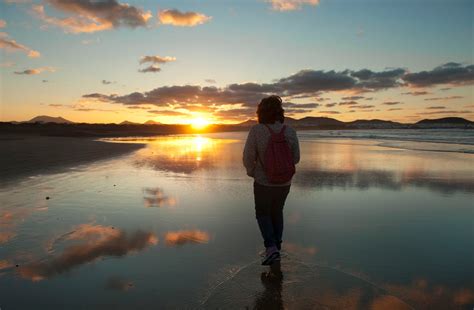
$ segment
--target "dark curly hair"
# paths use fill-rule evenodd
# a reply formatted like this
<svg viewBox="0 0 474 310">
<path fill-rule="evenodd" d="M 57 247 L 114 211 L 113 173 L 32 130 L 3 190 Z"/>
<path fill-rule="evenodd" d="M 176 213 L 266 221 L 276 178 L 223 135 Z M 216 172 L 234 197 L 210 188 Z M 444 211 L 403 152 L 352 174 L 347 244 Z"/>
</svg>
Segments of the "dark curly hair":
<svg viewBox="0 0 474 310">
<path fill-rule="evenodd" d="M 273 95 L 262 99 L 257 108 L 258 123 L 267 124 L 272 124 L 278 121 L 282 123 L 284 122 L 284 110 L 282 107 L 282 100 L 279 96 Z"/>
</svg>

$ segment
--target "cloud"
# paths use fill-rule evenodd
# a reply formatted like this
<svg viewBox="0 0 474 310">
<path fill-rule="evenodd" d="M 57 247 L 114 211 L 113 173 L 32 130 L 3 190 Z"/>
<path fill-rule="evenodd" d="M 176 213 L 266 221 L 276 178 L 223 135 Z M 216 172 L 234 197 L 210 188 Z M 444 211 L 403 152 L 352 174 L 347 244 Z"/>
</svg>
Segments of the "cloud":
<svg viewBox="0 0 474 310">
<path fill-rule="evenodd" d="M 385 101 L 387 102 L 383 102 L 382 104 L 387 105 L 396 105 L 403 104 L 402 102 L 396 101 Z"/>
<path fill-rule="evenodd" d="M 303 109 L 316 108 L 320 106 L 320 104 L 316 103 L 300 103 L 284 102 L 283 104 L 285 108 L 295 108 L 299 109 L 299 108 Z"/>
<path fill-rule="evenodd" d="M 50 6 L 69 15 L 68 17 L 60 18 L 49 16 L 46 13 L 43 5 L 33 5 L 32 10 L 33 14 L 47 24 L 59 27 L 68 33 L 89 33 L 121 27 L 126 27 L 133 28 L 146 26 L 148 21 L 152 16 L 151 11 L 145 11 L 129 4 L 122 4 L 115 0 L 100 1 L 90 0 L 45 0 Z"/>
<path fill-rule="evenodd" d="M 188 114 L 186 113 L 174 110 L 148 110 L 147 112 L 151 114 L 154 114 L 164 116 L 187 116 Z"/>
<path fill-rule="evenodd" d="M 18 75 L 35 75 L 39 74 L 43 72 L 55 72 L 55 68 L 51 67 L 41 67 L 39 68 L 31 69 L 27 69 L 23 71 L 15 71 L 14 73 Z"/>
<path fill-rule="evenodd" d="M 6 27 L 7 23 L 5 20 L 1 19 L 0 20 L 0 28 L 2 28 Z"/>
<path fill-rule="evenodd" d="M 154 55 L 152 56 L 144 56 L 140 59 L 139 63 L 142 64 L 146 63 L 161 64 L 176 61 L 176 58 L 174 57 L 167 56 L 163 57 L 158 55 Z"/>
<path fill-rule="evenodd" d="M 174 57 L 167 56 L 163 57 L 158 55 L 155 55 L 151 56 L 144 56 L 140 59 L 139 64 L 152 63 L 149 66 L 138 70 L 140 72 L 145 73 L 150 72 L 154 73 L 162 71 L 161 70 L 161 68 L 157 65 L 159 64 L 163 64 L 176 61 L 176 58 Z"/>
<path fill-rule="evenodd" d="M 418 96 L 431 94 L 429 92 L 425 91 L 412 91 L 410 92 L 406 92 L 401 94 L 404 95 L 409 95 Z"/>
<path fill-rule="evenodd" d="M 84 98 L 88 98 L 93 99 L 99 101 L 106 102 L 110 101 L 110 96 L 105 95 L 97 93 L 94 93 L 85 95 L 81 96 Z M 113 96 L 112 94 L 111 96 Z"/>
<path fill-rule="evenodd" d="M 212 113 L 214 117 L 222 118 L 228 120 L 233 120 L 238 121 L 243 119 L 250 118 L 254 117 L 256 114 L 256 110 L 255 108 L 245 107 L 239 107 L 241 108 L 224 109 L 220 109 Z M 287 111 L 288 112 L 286 108 L 285 111 Z"/>
<path fill-rule="evenodd" d="M 356 101 L 342 101 L 344 102 L 339 102 L 339 105 L 353 105 L 360 104 Z"/>
<path fill-rule="evenodd" d="M 270 3 L 273 10 L 278 11 L 292 11 L 301 9 L 302 5 L 317 6 L 320 2 L 320 0 L 267 0 L 265 1 Z"/>
<path fill-rule="evenodd" d="M 0 48 L 6 49 L 8 51 L 20 51 L 24 52 L 31 58 L 35 58 L 40 57 L 40 53 L 26 46 L 16 42 L 16 41 L 8 37 L 8 34 L 2 32 L 1 34 L 0 32 Z"/>
<path fill-rule="evenodd" d="M 298 109 L 288 108 L 290 109 L 285 109 L 285 113 L 289 115 L 292 115 L 306 113 L 310 113 L 314 111 L 315 110 L 309 109 Z"/>
<path fill-rule="evenodd" d="M 401 68 L 397 68 L 380 72 L 374 72 L 370 70 L 366 69 L 358 70 L 360 71 L 350 72 L 350 75 L 358 79 L 357 88 L 359 88 L 363 91 L 377 90 L 384 89 L 401 86 L 402 84 L 402 79 L 407 70 Z"/>
<path fill-rule="evenodd" d="M 340 114 L 340 112 L 338 111 L 319 111 L 319 113 L 326 114 Z"/>
<path fill-rule="evenodd" d="M 388 109 L 388 111 L 395 111 L 404 110 L 401 108 L 392 108 Z"/>
<path fill-rule="evenodd" d="M 158 240 L 151 232 L 138 231 L 130 233 L 108 226 L 85 224 L 78 226 L 75 230 L 53 241 L 53 245 L 59 241 L 76 240 L 75 243 L 65 248 L 61 254 L 43 261 L 28 264 L 24 266 L 20 267 L 20 276 L 34 281 L 38 281 L 58 275 L 84 264 L 92 262 L 102 257 L 109 256 L 121 257 L 133 252 L 137 252 L 151 245 L 157 244 Z"/>
<path fill-rule="evenodd" d="M 465 98 L 462 96 L 450 96 L 448 97 L 442 97 L 426 98 L 423 100 L 427 101 L 431 101 L 448 100 L 452 100 Z"/>
<path fill-rule="evenodd" d="M 145 188 L 143 189 L 144 195 L 144 199 L 145 207 L 149 208 L 150 207 L 158 207 L 158 208 L 166 206 L 172 207 L 176 205 L 177 201 L 174 197 L 166 196 L 161 188 L 157 187 L 153 188 Z"/>
<path fill-rule="evenodd" d="M 446 84 L 458 86 L 472 84 L 474 81 L 474 65 L 464 65 L 457 63 L 451 62 L 437 67 L 430 71 L 424 71 L 416 73 L 407 73 L 403 78 L 410 86 L 419 87 L 427 87 L 442 84 Z"/>
<path fill-rule="evenodd" d="M 373 105 L 357 105 L 355 106 L 351 106 L 348 108 L 357 109 L 368 109 L 376 107 Z"/>
<path fill-rule="evenodd" d="M 54 107 L 63 107 L 63 104 L 50 104 L 47 106 Z"/>
<path fill-rule="evenodd" d="M 344 102 L 340 102 L 339 105 L 356 105 L 359 103 L 355 101 L 346 101 Z"/>
<path fill-rule="evenodd" d="M 216 115 L 223 115 L 228 114 L 223 110 L 232 110 L 239 115 L 255 116 L 254 110 L 245 110 L 249 107 L 254 108 L 261 98 L 274 94 L 278 94 L 284 98 L 319 98 L 323 92 L 372 92 L 405 86 L 404 77 L 407 71 L 403 69 L 393 69 L 377 72 L 367 69 L 358 70 L 328 71 L 306 69 L 282 78 L 276 79 L 269 83 L 258 83 L 254 82 L 234 83 L 223 87 L 191 85 L 182 85 L 162 86 L 146 91 L 119 95 L 94 93 L 84 95 L 83 97 L 111 103 L 136 106 L 143 105 L 159 107 L 167 110 L 196 111 L 203 111 L 212 112 Z M 319 107 L 317 103 L 306 102 L 301 103 L 285 102 L 292 113 L 296 113 L 296 109 L 303 110 L 309 110 Z M 340 106 L 355 106 L 360 104 L 356 101 L 350 100 L 339 102 Z M 141 70 L 153 72 L 160 69 L 152 66 Z M 344 97 L 342 98 L 351 99 L 363 97 L 358 95 Z M 334 103 L 327 103 L 325 107 L 334 107 Z M 371 99 L 374 97 L 364 97 L 363 100 Z M 385 105 L 395 105 L 394 101 L 389 103 Z M 364 105 L 365 107 L 374 107 L 371 105 Z"/>
<path fill-rule="evenodd" d="M 155 65 L 150 65 L 150 66 L 137 70 L 142 73 L 156 73 L 161 71 L 161 68 Z"/>
<path fill-rule="evenodd" d="M 324 107 L 333 107 L 337 105 L 337 103 L 329 103 L 324 105 L 326 106 Z"/>
<path fill-rule="evenodd" d="M 353 101 L 362 99 L 366 98 L 363 96 L 351 96 L 347 97 L 343 97 L 342 100 L 351 101 Z"/>
<path fill-rule="evenodd" d="M 430 109 L 435 110 L 444 109 L 447 107 L 443 106 L 429 106 L 431 107 L 427 107 L 426 109 Z"/>
<path fill-rule="evenodd" d="M 209 233 L 198 230 L 182 230 L 178 231 L 167 232 L 165 236 L 165 241 L 167 245 L 172 246 L 177 246 L 183 245 L 189 243 L 207 243 L 210 238 Z"/>
<path fill-rule="evenodd" d="M 474 112 L 473 111 L 465 110 L 445 110 L 441 111 L 425 112 L 416 113 L 418 114 L 423 115 L 441 114 L 474 114 Z"/>
<path fill-rule="evenodd" d="M 205 79 L 206 84 L 207 83 L 214 84 L 216 83 L 216 80 L 212 79 Z"/>
<path fill-rule="evenodd" d="M 144 106 L 129 106 L 126 108 L 130 109 L 134 109 L 145 110 L 150 109 L 150 107 Z"/>
<path fill-rule="evenodd" d="M 212 17 L 200 13 L 194 12 L 181 12 L 175 9 L 170 9 L 166 10 L 158 11 L 158 19 L 161 24 L 186 27 L 191 27 L 199 25 L 208 22 Z"/>
<path fill-rule="evenodd" d="M 105 85 L 108 85 L 116 83 L 115 81 L 102 80 L 101 83 Z"/>
</svg>

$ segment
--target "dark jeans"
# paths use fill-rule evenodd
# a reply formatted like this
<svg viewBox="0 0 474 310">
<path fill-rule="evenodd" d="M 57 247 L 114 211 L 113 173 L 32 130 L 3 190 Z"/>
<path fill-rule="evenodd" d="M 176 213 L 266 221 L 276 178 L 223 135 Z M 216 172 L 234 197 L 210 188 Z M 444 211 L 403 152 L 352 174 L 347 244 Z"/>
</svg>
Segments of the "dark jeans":
<svg viewBox="0 0 474 310">
<path fill-rule="evenodd" d="M 290 190 L 290 185 L 286 186 L 265 186 L 254 182 L 254 194 L 256 217 L 264 242 L 265 247 L 276 246 L 280 251 L 281 247 L 283 228 L 283 208 L 288 194 Z"/>
</svg>

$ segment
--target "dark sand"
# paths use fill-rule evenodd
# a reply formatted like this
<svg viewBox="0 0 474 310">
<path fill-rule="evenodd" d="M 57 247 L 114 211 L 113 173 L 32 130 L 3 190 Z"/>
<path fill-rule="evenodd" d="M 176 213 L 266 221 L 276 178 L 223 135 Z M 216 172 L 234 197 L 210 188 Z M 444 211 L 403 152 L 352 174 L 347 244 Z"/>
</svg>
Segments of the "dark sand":
<svg viewBox="0 0 474 310">
<path fill-rule="evenodd" d="M 98 141 L 88 138 L 42 137 L 44 136 L 2 136 L 0 139 L 0 184 L 39 174 L 60 172 L 66 169 L 82 164 L 124 154 L 138 149 L 144 146 L 143 144 L 110 143 Z"/>
</svg>

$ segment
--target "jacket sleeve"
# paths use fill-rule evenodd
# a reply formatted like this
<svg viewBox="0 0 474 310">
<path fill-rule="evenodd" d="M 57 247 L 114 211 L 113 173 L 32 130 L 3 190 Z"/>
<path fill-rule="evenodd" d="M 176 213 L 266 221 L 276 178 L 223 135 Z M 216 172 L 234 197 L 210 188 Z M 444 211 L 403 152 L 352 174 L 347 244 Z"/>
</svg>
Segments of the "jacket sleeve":
<svg viewBox="0 0 474 310">
<path fill-rule="evenodd" d="M 256 138 L 255 131 L 254 127 L 252 127 L 249 132 L 245 145 L 243 153 L 243 164 L 247 171 L 247 175 L 253 177 L 256 165 L 257 155 L 257 143 Z"/>
</svg>

